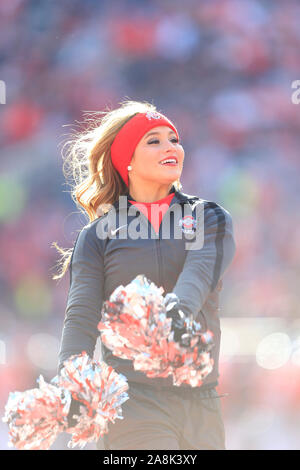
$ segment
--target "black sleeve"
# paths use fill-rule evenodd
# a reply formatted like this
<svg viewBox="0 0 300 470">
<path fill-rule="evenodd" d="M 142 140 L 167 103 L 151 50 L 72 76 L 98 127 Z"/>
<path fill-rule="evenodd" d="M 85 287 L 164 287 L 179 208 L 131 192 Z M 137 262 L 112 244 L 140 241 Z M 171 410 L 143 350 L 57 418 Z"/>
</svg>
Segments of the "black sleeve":
<svg viewBox="0 0 300 470">
<path fill-rule="evenodd" d="M 213 202 L 205 202 L 203 219 L 204 225 L 204 235 L 202 248 L 187 250 L 186 259 L 182 271 L 179 276 L 173 290 L 180 300 L 180 304 L 184 312 L 196 318 L 208 296 L 215 288 L 233 259 L 236 249 L 233 232 L 232 218 L 229 212 L 219 205 Z"/>
<path fill-rule="evenodd" d="M 99 240 L 96 235 L 95 226 L 88 225 L 82 229 L 77 238 L 74 247 L 70 264 L 70 285 L 60 346 L 58 372 L 59 373 L 65 360 L 73 354 L 79 354 L 84 350 L 92 359 L 96 342 L 99 332 L 97 328 L 100 319 L 103 300 L 104 282 L 103 257 L 100 249 Z"/>
</svg>

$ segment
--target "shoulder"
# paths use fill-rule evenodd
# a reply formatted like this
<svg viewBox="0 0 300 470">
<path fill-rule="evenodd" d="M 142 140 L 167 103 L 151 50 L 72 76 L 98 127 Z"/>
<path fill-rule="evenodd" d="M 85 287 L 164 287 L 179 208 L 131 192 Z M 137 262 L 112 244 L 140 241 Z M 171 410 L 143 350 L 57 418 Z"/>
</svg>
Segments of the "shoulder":
<svg viewBox="0 0 300 470">
<path fill-rule="evenodd" d="M 226 230 L 232 232 L 233 226 L 232 216 L 228 209 L 224 207 L 220 204 L 214 201 L 206 200 L 201 199 L 201 203 L 204 205 L 204 221 L 207 226 L 216 226 L 218 231 Z"/>
<path fill-rule="evenodd" d="M 99 235 L 99 228 L 98 230 L 100 219 L 106 216 L 102 216 L 86 224 L 80 229 L 78 231 L 75 241 L 74 245 L 74 249 L 84 251 L 98 251 L 101 247 L 101 238 Z"/>
</svg>

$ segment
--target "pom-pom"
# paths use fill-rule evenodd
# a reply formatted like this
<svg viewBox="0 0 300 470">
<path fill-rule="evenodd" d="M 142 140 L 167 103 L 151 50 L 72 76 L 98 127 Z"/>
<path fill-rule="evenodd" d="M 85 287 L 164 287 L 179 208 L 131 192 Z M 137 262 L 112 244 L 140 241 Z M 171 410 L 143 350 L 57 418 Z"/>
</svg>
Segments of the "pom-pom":
<svg viewBox="0 0 300 470">
<path fill-rule="evenodd" d="M 8 444 L 10 447 L 14 447 L 20 450 L 45 450 L 49 449 L 56 439 L 59 433 L 63 431 L 67 424 L 67 417 L 71 402 L 71 397 L 70 393 L 50 384 L 46 383 L 42 375 L 37 380 L 39 388 L 32 389 L 22 392 L 11 392 L 5 407 L 5 414 L 2 420 L 8 424 L 10 440 Z"/>
<path fill-rule="evenodd" d="M 193 387 L 201 386 L 204 378 L 212 371 L 213 361 L 209 352 L 213 346 L 213 334 L 208 330 L 203 333 L 200 323 L 195 322 L 192 318 L 186 317 L 186 332 L 182 337 L 180 344 L 174 341 L 174 333 L 171 329 L 172 319 L 168 318 L 162 295 L 164 291 L 162 287 L 158 288 L 154 283 L 150 281 L 143 275 L 139 275 L 125 287 L 122 285 L 115 289 L 108 300 L 104 302 L 102 309 L 102 318 L 98 325 L 103 343 L 111 350 L 114 355 L 124 359 L 132 359 L 135 370 L 141 371 L 151 378 L 172 376 L 174 385 L 178 386 L 185 382 Z"/>
<path fill-rule="evenodd" d="M 73 355 L 65 362 L 60 374 L 52 379 L 51 384 L 46 383 L 42 376 L 37 379 L 40 387 L 22 392 L 10 392 L 3 421 L 8 423 L 10 439 L 9 446 L 22 450 L 48 450 L 56 439 L 59 433 L 67 432 L 73 435 L 67 446 L 73 448 L 78 445 L 82 448 L 88 442 L 97 441 L 103 434 L 108 432 L 108 422 L 114 422 L 116 418 L 122 419 L 121 404 L 130 398 L 126 392 L 128 388 L 127 379 L 105 363 L 91 360 L 85 352 L 81 354 Z M 80 404 L 79 415 L 74 415 L 75 425 L 70 427 L 68 420 L 72 399 L 77 400 Z"/>
<path fill-rule="evenodd" d="M 68 360 L 64 362 L 64 366 L 61 370 L 59 375 L 54 378 L 51 382 L 70 392 L 73 399 L 80 402 L 80 414 L 72 416 L 78 421 L 74 426 L 66 428 L 66 432 L 71 433 L 72 437 L 67 446 L 73 448 L 77 445 L 83 448 L 87 442 L 97 441 L 104 434 L 108 432 L 108 422 L 114 423 L 116 418 L 123 419 L 121 406 L 129 397 L 127 393 L 128 387 L 127 379 L 122 374 L 118 374 L 112 367 L 103 362 L 99 362 L 92 360 L 83 350 L 82 354 L 71 356 Z"/>
</svg>

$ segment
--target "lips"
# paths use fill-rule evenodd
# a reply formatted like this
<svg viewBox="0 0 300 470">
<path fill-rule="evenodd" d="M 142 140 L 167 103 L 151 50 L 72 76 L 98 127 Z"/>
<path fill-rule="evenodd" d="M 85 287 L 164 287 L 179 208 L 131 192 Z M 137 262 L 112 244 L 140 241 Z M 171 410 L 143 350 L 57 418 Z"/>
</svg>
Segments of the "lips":
<svg viewBox="0 0 300 470">
<path fill-rule="evenodd" d="M 171 160 L 171 159 L 176 161 L 176 165 L 177 163 L 178 165 L 178 161 L 177 157 L 173 156 L 171 157 L 167 157 L 160 161 L 160 162 L 158 163 L 163 164 L 164 161 Z M 170 163 L 168 164 L 175 164 L 175 163 L 168 162 Z"/>
</svg>

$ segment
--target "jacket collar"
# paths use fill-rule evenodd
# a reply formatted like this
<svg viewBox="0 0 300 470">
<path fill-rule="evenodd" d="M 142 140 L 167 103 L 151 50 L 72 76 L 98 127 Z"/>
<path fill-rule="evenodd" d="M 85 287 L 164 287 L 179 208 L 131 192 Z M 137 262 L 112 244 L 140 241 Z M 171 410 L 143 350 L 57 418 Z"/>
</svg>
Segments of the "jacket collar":
<svg viewBox="0 0 300 470">
<path fill-rule="evenodd" d="M 177 203 L 181 204 L 186 203 L 192 203 L 199 199 L 197 196 L 194 196 L 186 194 L 176 189 L 174 185 L 172 185 L 172 187 L 169 193 L 169 194 L 174 193 L 174 197 L 171 199 L 170 206 Z M 127 207 L 128 209 L 131 205 L 132 204 L 128 201 L 130 200 L 134 200 L 134 199 L 130 194 L 128 190 L 125 195 L 127 198 Z M 114 209 L 119 209 L 119 200 L 118 200 L 112 205 L 116 208 Z"/>
</svg>

